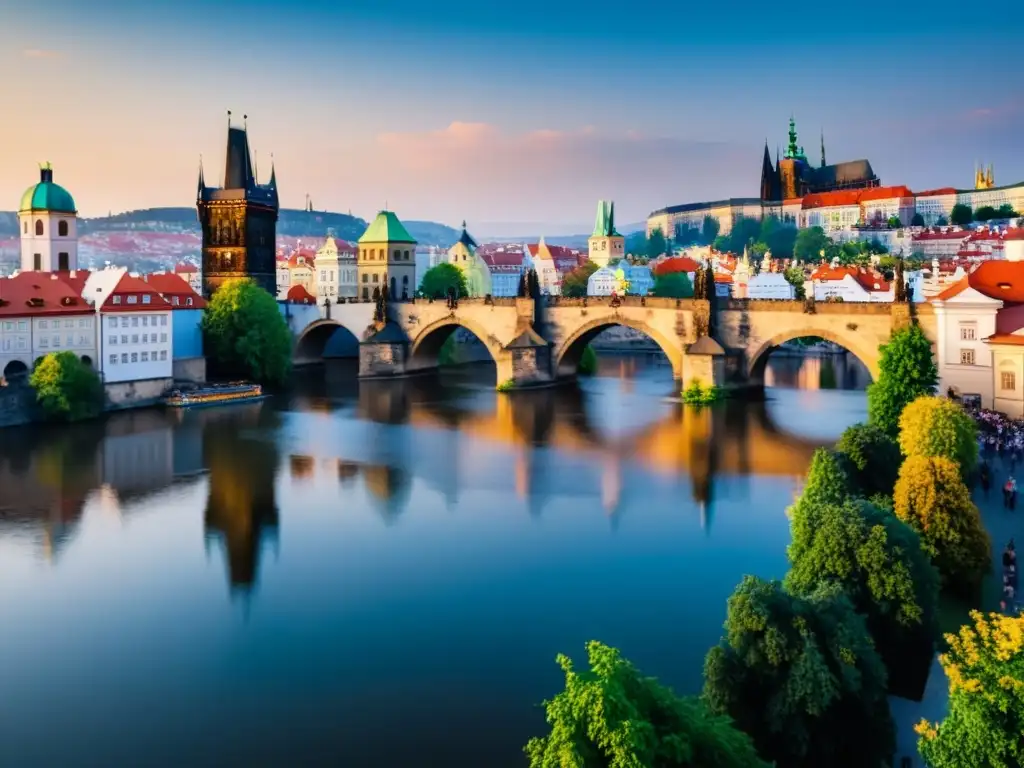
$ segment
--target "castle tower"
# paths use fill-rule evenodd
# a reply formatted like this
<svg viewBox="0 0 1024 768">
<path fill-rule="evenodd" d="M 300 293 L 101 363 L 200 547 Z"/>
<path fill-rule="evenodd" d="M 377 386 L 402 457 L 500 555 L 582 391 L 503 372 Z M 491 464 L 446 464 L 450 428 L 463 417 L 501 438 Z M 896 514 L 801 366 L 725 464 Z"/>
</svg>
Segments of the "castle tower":
<svg viewBox="0 0 1024 768">
<path fill-rule="evenodd" d="M 202 265 L 203 293 L 208 298 L 227 279 L 247 277 L 276 297 L 276 225 L 279 210 L 276 171 L 273 167 L 269 184 L 259 185 L 253 168 L 246 127 L 238 128 L 231 125 L 229 112 L 225 167 L 222 188 L 208 187 L 200 166 L 197 194 L 197 209 L 202 232 Z"/>
<path fill-rule="evenodd" d="M 49 162 L 40 165 L 40 181 L 28 189 L 22 196 L 18 211 L 19 227 L 21 242 L 21 271 L 40 271 L 45 272 L 74 270 L 78 269 L 77 254 L 77 212 L 73 198 L 65 189 L 53 181 L 53 171 Z"/>
<path fill-rule="evenodd" d="M 384 210 L 379 213 L 358 241 L 357 277 L 358 283 L 358 297 L 365 301 L 374 300 L 388 286 L 390 299 L 397 300 L 412 298 L 417 287 L 415 257 L 416 241 L 393 212 Z"/>
<path fill-rule="evenodd" d="M 600 267 L 605 267 L 612 261 L 620 260 L 624 255 L 624 246 L 625 238 L 616 231 L 614 219 L 614 202 L 601 200 L 598 204 L 594 232 L 588 240 L 589 252 L 589 259 Z"/>
</svg>

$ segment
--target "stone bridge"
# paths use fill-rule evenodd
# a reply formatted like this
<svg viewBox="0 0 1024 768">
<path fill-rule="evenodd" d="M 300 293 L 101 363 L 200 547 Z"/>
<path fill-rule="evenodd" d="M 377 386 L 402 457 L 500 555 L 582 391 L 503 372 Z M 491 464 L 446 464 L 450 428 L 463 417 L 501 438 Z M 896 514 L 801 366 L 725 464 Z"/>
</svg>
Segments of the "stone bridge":
<svg viewBox="0 0 1024 768">
<path fill-rule="evenodd" d="M 462 299 L 452 308 L 444 301 L 419 300 L 388 305 L 388 323 L 375 323 L 373 303 L 353 303 L 297 308 L 301 313 L 289 319 L 297 338 L 295 356 L 297 364 L 329 357 L 359 357 L 361 378 L 408 375 L 436 368 L 442 345 L 457 328 L 464 328 L 478 338 L 496 363 L 498 383 L 508 386 L 538 385 L 574 376 L 584 350 L 597 335 L 613 326 L 627 327 L 646 335 L 665 353 L 675 376 L 684 386 L 694 379 L 739 387 L 763 387 L 765 366 L 772 349 L 799 337 L 819 337 L 840 345 L 858 358 L 875 379 L 879 371 L 879 348 L 896 328 L 916 320 L 934 344 L 937 322 L 929 304 L 910 305 L 882 303 L 807 303 L 799 301 L 719 300 L 712 328 L 715 343 L 697 342 L 699 328 L 708 322 L 709 302 L 691 299 L 590 297 L 586 299 L 549 298 L 536 304 L 530 299 Z"/>
</svg>

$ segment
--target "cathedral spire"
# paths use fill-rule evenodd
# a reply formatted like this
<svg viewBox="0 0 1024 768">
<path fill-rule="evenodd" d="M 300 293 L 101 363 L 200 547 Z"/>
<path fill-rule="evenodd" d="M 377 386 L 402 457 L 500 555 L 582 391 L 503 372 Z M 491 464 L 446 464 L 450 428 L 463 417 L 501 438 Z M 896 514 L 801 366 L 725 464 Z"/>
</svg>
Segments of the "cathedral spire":
<svg viewBox="0 0 1024 768">
<path fill-rule="evenodd" d="M 827 165 L 823 130 L 822 128 L 821 135 L 821 166 L 823 168 Z"/>
<path fill-rule="evenodd" d="M 200 154 L 199 165 L 197 192 L 197 199 L 201 197 L 206 187 L 205 183 L 202 156 Z"/>
<path fill-rule="evenodd" d="M 788 141 L 787 150 L 785 156 L 788 159 L 796 158 L 799 154 L 799 147 L 797 143 L 797 134 L 794 117 L 791 115 L 789 122 Z"/>
</svg>

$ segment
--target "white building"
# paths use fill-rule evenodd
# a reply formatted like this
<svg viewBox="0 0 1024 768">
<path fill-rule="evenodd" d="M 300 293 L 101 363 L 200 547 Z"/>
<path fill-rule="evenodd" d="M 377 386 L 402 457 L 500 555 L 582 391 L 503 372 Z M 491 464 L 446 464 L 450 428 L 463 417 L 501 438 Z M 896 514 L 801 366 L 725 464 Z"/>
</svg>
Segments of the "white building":
<svg viewBox="0 0 1024 768">
<path fill-rule="evenodd" d="M 629 288 L 628 293 L 632 295 L 646 296 L 654 285 L 654 279 L 651 270 L 647 265 L 634 265 L 619 263 L 625 274 L 625 277 L 629 284 Z"/>
<path fill-rule="evenodd" d="M 795 287 L 786 280 L 783 274 L 768 272 L 761 272 L 747 280 L 747 298 L 761 300 L 792 300 L 795 295 Z"/>
<path fill-rule="evenodd" d="M 21 243 L 21 271 L 46 272 L 76 270 L 78 261 L 77 246 L 77 214 L 73 198 L 64 188 L 53 182 L 53 171 L 49 164 L 43 164 L 40 171 L 40 182 L 27 189 L 21 199 L 18 212 Z"/>
<path fill-rule="evenodd" d="M 324 242 L 315 254 L 313 269 L 318 304 L 323 304 L 325 300 L 335 303 L 339 297 L 348 298 L 357 296 L 357 278 L 356 251 L 351 245 L 334 237 L 330 230 Z"/>
<path fill-rule="evenodd" d="M 101 370 L 106 384 L 147 381 L 166 381 L 169 385 L 173 374 L 173 338 L 170 303 L 151 286 L 121 267 L 92 272 L 85 284 L 83 295 L 86 300 L 92 302 L 101 322 L 97 344 Z"/>
<path fill-rule="evenodd" d="M 491 291 L 493 297 L 517 297 L 520 279 L 525 269 L 524 265 L 525 253 L 521 245 L 490 244 L 481 246 L 477 250 L 477 254 L 486 264 L 491 276 Z"/>
<path fill-rule="evenodd" d="M 587 295 L 592 296 L 610 296 L 615 290 L 617 282 L 615 269 L 605 266 L 598 269 L 589 277 L 587 285 Z"/>
<path fill-rule="evenodd" d="M 978 396 L 984 408 L 993 408 L 993 354 L 985 340 L 997 332 L 997 313 L 1004 303 L 971 286 L 971 276 L 965 276 L 932 298 L 937 324 L 937 337 L 936 344 L 940 394 L 944 394 L 950 389 L 962 396 Z M 978 278 L 973 281 L 982 289 L 986 283 Z"/>
<path fill-rule="evenodd" d="M 840 300 L 846 302 L 892 302 L 894 295 L 893 287 L 879 274 L 862 267 L 846 267 L 834 265 L 821 265 L 813 271 L 810 277 L 815 301 Z"/>
</svg>

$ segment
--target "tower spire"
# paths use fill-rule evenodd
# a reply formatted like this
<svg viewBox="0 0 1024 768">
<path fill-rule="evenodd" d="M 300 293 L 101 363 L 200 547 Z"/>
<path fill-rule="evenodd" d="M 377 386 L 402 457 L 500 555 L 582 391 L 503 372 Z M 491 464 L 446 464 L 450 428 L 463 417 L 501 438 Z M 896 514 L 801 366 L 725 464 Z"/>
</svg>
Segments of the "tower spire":
<svg viewBox="0 0 1024 768">
<path fill-rule="evenodd" d="M 204 171 L 203 164 L 202 155 L 200 155 L 199 162 L 199 167 L 197 189 L 197 196 L 201 197 L 205 187 Z"/>
<path fill-rule="evenodd" d="M 825 144 L 824 140 L 823 127 L 821 133 L 821 167 L 825 167 L 827 165 L 826 160 Z"/>
</svg>

